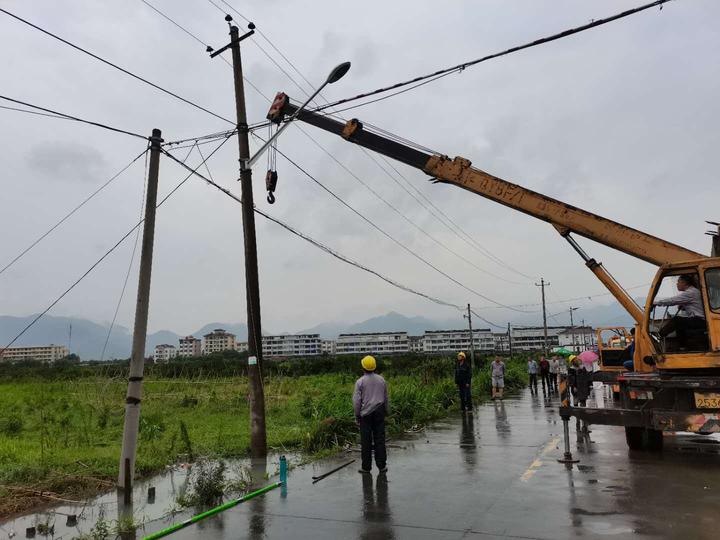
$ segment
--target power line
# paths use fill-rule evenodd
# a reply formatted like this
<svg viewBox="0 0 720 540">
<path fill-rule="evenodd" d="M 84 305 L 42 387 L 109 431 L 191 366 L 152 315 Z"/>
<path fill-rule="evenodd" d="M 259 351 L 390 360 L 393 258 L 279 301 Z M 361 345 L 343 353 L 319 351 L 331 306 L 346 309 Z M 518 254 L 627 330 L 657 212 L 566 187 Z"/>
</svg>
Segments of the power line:
<svg viewBox="0 0 720 540">
<path fill-rule="evenodd" d="M 0 7 L 0 11 L 25 24 L 77 50 L 142 82 L 162 92 L 228 123 L 235 125 L 234 122 L 208 109 L 156 84 L 109 61 L 75 44 L 16 15 Z"/>
<path fill-rule="evenodd" d="M 146 154 L 147 150 L 144 150 L 107 181 L 89 195 L 43 234 L 31 243 L 0 270 L 0 275 L 7 270 L 38 244 L 87 203 L 97 195 L 127 170 L 141 157 Z"/>
<path fill-rule="evenodd" d="M 664 4 L 671 0 L 656 0 L 656 1 L 601 19 L 593 20 L 587 24 L 573 28 L 514 47 L 473 60 L 440 70 L 405 81 L 330 103 L 314 109 L 315 112 L 375 95 L 418 83 L 415 87 L 434 81 L 453 73 L 462 71 L 467 68 L 489 60 L 494 59 L 570 36 L 587 30 L 592 29 Z M 357 106 L 361 106 L 372 102 L 368 102 Z M 394 95 L 401 93 L 397 91 Z"/>
<path fill-rule="evenodd" d="M 383 172 L 387 175 L 420 204 L 425 209 L 432 215 L 441 221 L 453 233 L 467 243 L 465 239 L 457 233 L 458 226 L 451 221 L 445 214 L 441 212 L 455 227 L 449 226 L 445 223 L 410 192 L 375 159 L 367 150 L 363 149 L 363 152 L 379 166 Z M 258 29 L 258 32 L 303 79 L 308 85 L 312 86 L 308 80 L 276 46 L 272 42 L 267 36 Z M 261 49 L 265 54 L 285 76 L 287 76 L 304 94 L 309 95 L 296 80 L 273 59 L 262 47 Z M 489 257 L 506 268 L 529 279 L 533 279 L 503 262 L 481 246 L 484 255 Z M 482 268 L 478 267 L 473 263 L 465 258 L 453 252 L 455 255 L 460 257 L 477 269 L 503 281 L 514 284 L 520 284 L 505 279 Z M 435 208 L 438 208 L 430 201 L 416 188 L 394 167 L 383 157 L 384 161 L 401 177 Z M 246 21 L 250 23 L 250 20 L 237 10 L 225 0 L 221 0 L 225 5 Z M 212 0 L 208 0 L 215 8 L 222 12 L 224 11 Z M 301 130 L 306 136 L 312 139 L 304 130 Z M 404 139 L 403 142 L 414 144 L 410 141 Z M 470 247 L 475 247 L 478 242 L 474 242 Z M 318 141 L 314 140 L 315 144 L 319 145 Z M 321 96 L 328 104 L 328 100 Z"/>
<path fill-rule="evenodd" d="M 383 203 L 401 218 L 441 247 L 451 253 L 457 256 L 476 268 L 495 277 L 494 275 L 486 270 L 482 269 L 438 240 L 431 235 L 382 196 L 348 167 L 340 161 L 329 151 L 321 145 L 315 139 L 299 126 L 296 126 L 316 145 L 352 177 L 362 185 L 379 200 Z M 470 292 L 490 302 L 509 309 L 513 309 L 486 296 L 466 286 L 432 265 L 424 259 L 422 261 L 431 266 L 437 271 L 443 274 Z M 290 161 L 288 157 L 278 149 L 277 152 Z M 299 166 L 291 161 L 297 167 Z M 413 252 L 416 257 L 419 256 Z"/>
<path fill-rule="evenodd" d="M 333 192 L 287 155 L 278 149 L 277 152 L 285 158 L 290 163 L 306 176 L 316 183 L 354 213 L 397 245 L 427 266 L 439 273 L 457 285 L 483 299 L 499 306 L 516 311 L 523 311 L 505 305 L 473 289 L 451 276 L 411 249 L 381 228 L 371 220 L 358 211 Z M 392 209 L 394 206 L 389 205 Z M 381 198 L 384 202 L 388 203 Z"/>
<path fill-rule="evenodd" d="M 29 114 L 48 117 L 52 118 L 63 119 L 68 119 L 62 116 L 34 111 L 29 110 L 15 107 L 5 106 L 0 105 L 0 109 L 26 113 Z"/>
<path fill-rule="evenodd" d="M 447 227 L 461 238 L 466 237 L 465 242 L 492 260 L 497 264 L 519 275 L 528 279 L 535 279 L 530 276 L 516 269 L 501 259 L 479 243 L 465 230 L 460 225 L 437 206 L 419 189 L 393 165 L 391 161 L 381 154 L 380 158 L 400 177 L 411 187 L 433 208 L 442 216 L 446 219 L 450 226 L 446 225 Z M 459 236 L 458 231 L 464 234 Z"/>
<path fill-rule="evenodd" d="M 136 232 L 130 260 L 124 279 L 121 291 L 115 309 L 111 323 L 108 330 L 99 360 L 104 361 L 105 354 L 125 293 L 134 261 L 140 236 L 140 229 L 138 228 Z M 148 178 L 148 156 L 149 152 L 146 151 L 145 156 L 143 189 L 142 191 L 140 209 L 140 219 L 143 219 L 143 213 L 145 196 Z"/>
<path fill-rule="evenodd" d="M 144 217 L 138 222 L 109 249 L 47 307 L 39 314 L 19 333 L 2 349 L 0 349 L 0 354 L 5 350 L 11 346 L 35 324 L 39 320 L 67 295 L 105 259 L 131 235 L 136 229 L 142 225 L 144 221 Z M 166 195 L 156 206 L 157 209 L 164 204 L 198 169 L 228 141 L 230 137 L 228 137 L 213 150 L 203 162 L 202 162 L 193 170 Z"/>
<path fill-rule="evenodd" d="M 187 35 L 205 47 L 206 52 L 213 49 L 209 45 L 202 40 L 195 34 L 153 5 L 146 0 L 140 0 L 145 4 L 182 31 Z M 269 101 L 269 98 L 254 84 L 250 81 L 247 77 L 243 76 L 243 80 L 262 97 Z M 222 55 L 219 57 L 232 69 L 232 64 Z"/>
<path fill-rule="evenodd" d="M 294 228 L 288 224 L 256 208 L 253 210 L 263 217 L 279 225 L 293 234 L 303 239 L 334 257 L 362 270 L 370 273 L 392 285 L 405 291 L 420 296 L 437 304 L 455 308 L 459 310 L 464 310 L 462 306 L 442 300 L 404 285 L 344 255 Z M 203 180 L 208 184 L 219 190 L 238 203 L 242 205 L 242 199 L 235 195 L 230 191 L 201 174 L 195 171 L 192 174 Z M 167 151 L 163 149 L 163 152 L 173 160 L 187 168 L 181 161 Z"/>
<path fill-rule="evenodd" d="M 115 132 L 121 133 L 146 140 L 148 139 L 148 137 L 132 132 L 97 122 L 91 121 L 39 106 L 2 95 L 0 95 L 0 99 L 8 101 L 45 112 L 46 113 L 51 113 L 43 115 L 61 119 L 71 120 L 95 126 Z M 24 111 L 21 109 L 12 109 L 28 113 L 34 113 L 32 111 Z"/>
</svg>

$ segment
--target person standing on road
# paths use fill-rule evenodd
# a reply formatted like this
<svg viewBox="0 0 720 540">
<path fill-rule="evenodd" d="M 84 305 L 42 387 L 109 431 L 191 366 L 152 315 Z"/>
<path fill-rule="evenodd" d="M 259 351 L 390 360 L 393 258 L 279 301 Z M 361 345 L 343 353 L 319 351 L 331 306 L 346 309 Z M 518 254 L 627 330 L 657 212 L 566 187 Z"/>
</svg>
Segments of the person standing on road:
<svg viewBox="0 0 720 540">
<path fill-rule="evenodd" d="M 537 382 L 538 364 L 534 358 L 530 358 L 528 361 L 529 384 L 531 391 L 537 393 Z"/>
<path fill-rule="evenodd" d="M 552 356 L 550 363 L 550 382 L 552 390 L 557 393 L 558 391 L 558 375 L 560 371 L 560 362 L 557 356 Z"/>
<path fill-rule="evenodd" d="M 356 421 L 360 428 L 361 450 L 361 458 L 362 464 L 359 472 L 369 474 L 372 468 L 372 455 L 374 450 L 375 462 L 380 472 L 383 473 L 387 471 L 386 461 L 387 461 L 385 441 L 385 418 L 389 411 L 389 404 L 387 384 L 382 376 L 375 373 L 376 367 L 376 359 L 372 356 L 367 356 L 360 360 L 364 373 L 356 382 L 353 397 L 353 405 Z"/>
<path fill-rule="evenodd" d="M 505 365 L 500 356 L 496 356 L 494 361 L 491 364 L 492 397 L 492 399 L 503 399 L 504 378 L 505 372 Z"/>
<path fill-rule="evenodd" d="M 550 390 L 549 374 L 550 372 L 550 364 L 545 356 L 541 356 L 539 364 L 543 393 L 545 394 L 547 386 L 548 393 Z"/>
<path fill-rule="evenodd" d="M 472 414 L 471 383 L 472 373 L 471 368 L 467 362 L 465 353 L 461 351 L 457 355 L 457 359 L 458 361 L 455 368 L 455 382 L 459 390 L 461 409 L 462 413 Z"/>
</svg>

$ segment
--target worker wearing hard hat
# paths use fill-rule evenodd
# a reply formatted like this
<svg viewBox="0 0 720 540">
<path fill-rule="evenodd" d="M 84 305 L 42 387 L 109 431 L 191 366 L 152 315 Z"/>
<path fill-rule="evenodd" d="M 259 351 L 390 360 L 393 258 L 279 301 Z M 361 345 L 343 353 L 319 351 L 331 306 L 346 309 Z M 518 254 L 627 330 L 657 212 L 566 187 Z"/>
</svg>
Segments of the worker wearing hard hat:
<svg viewBox="0 0 720 540">
<path fill-rule="evenodd" d="M 464 413 L 472 413 L 471 386 L 471 382 L 472 374 L 471 367 L 467 362 L 465 353 L 461 351 L 457 355 L 457 363 L 455 369 L 455 382 L 458 387 L 460 398 L 461 411 Z"/>
<path fill-rule="evenodd" d="M 376 373 L 376 359 L 372 356 L 366 356 L 360 361 L 364 374 L 356 381 L 353 396 L 353 404 L 355 417 L 360 429 L 361 447 L 361 468 L 358 472 L 369 474 L 372 468 L 372 454 L 374 450 L 376 465 L 381 473 L 386 473 L 385 418 L 389 411 L 389 405 L 387 385 L 383 377 Z"/>
</svg>

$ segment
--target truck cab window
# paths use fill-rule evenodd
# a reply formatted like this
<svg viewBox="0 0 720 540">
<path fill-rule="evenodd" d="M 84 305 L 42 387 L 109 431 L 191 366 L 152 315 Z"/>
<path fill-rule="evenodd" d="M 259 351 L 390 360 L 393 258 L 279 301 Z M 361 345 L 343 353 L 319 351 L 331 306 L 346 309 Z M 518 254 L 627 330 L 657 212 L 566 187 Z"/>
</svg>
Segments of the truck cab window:
<svg viewBox="0 0 720 540">
<path fill-rule="evenodd" d="M 706 271 L 705 274 L 706 286 L 710 308 L 712 311 L 720 311 L 720 268 L 714 268 Z"/>
<path fill-rule="evenodd" d="M 706 317 L 702 295 L 699 285 L 697 272 L 685 274 L 665 276 L 662 281 L 654 297 L 650 319 L 649 330 L 659 345 L 659 351 L 667 353 L 704 352 L 708 350 L 708 337 Z"/>
</svg>

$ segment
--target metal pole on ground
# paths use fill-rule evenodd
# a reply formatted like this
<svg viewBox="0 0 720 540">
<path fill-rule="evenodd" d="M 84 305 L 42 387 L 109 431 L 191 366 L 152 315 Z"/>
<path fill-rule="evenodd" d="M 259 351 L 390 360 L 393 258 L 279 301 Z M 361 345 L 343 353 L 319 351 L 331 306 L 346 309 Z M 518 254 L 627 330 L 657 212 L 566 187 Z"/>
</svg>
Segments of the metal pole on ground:
<svg viewBox="0 0 720 540">
<path fill-rule="evenodd" d="M 535 285 L 541 288 L 542 303 L 543 321 L 544 336 L 543 347 L 543 352 L 546 356 L 548 354 L 547 331 L 547 319 L 546 310 L 545 291 L 545 287 L 550 286 L 550 283 L 545 282 L 543 277 L 538 285 L 537 282 Z"/>
<path fill-rule="evenodd" d="M 131 497 L 137 446 L 147 330 L 149 306 L 155 219 L 157 199 L 159 168 L 162 138 L 160 129 L 153 129 L 150 141 L 150 155 L 144 219 L 139 278 L 134 326 L 132 350 L 129 370 L 128 387 L 126 399 L 122 448 L 119 464 L 118 489 L 123 489 L 126 501 Z"/>
<path fill-rule="evenodd" d="M 475 367 L 474 344 L 472 324 L 471 311 L 471 305 L 467 303 L 467 315 L 465 316 L 468 320 L 469 330 L 469 340 L 471 357 L 471 361 L 470 363 L 471 367 Z"/>
<path fill-rule="evenodd" d="M 569 400 L 569 393 L 567 377 L 565 374 L 561 374 L 560 377 L 559 385 L 561 400 L 560 412 L 563 425 L 564 449 L 564 454 L 562 459 L 558 459 L 558 462 L 566 464 L 577 463 L 578 461 L 573 458 L 570 448 L 569 429 L 569 416 L 566 412 L 570 405 Z"/>
</svg>

